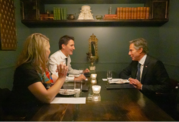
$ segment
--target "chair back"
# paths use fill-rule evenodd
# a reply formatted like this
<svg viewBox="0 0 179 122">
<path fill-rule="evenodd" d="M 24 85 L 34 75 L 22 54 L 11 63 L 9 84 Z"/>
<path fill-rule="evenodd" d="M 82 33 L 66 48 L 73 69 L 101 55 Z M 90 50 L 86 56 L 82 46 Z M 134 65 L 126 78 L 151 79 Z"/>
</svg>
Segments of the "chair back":
<svg viewBox="0 0 179 122">
<path fill-rule="evenodd" d="M 2 108 L 3 104 L 8 97 L 11 93 L 11 91 L 7 88 L 0 88 L 0 121 L 23 121 L 27 118 L 24 117 L 11 115 L 6 115 L 6 114 L 3 110 Z"/>
</svg>

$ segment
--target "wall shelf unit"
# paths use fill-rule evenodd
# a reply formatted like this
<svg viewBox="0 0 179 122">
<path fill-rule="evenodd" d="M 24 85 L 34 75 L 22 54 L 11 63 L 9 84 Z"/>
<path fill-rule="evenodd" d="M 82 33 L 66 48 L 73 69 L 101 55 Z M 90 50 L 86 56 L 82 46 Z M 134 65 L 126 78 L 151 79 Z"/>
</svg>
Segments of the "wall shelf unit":
<svg viewBox="0 0 179 122">
<path fill-rule="evenodd" d="M 79 27 L 86 26 L 160 26 L 164 24 L 169 21 L 168 16 L 168 14 L 169 0 L 77 0 L 79 1 L 73 0 L 25 0 L 21 0 L 21 3 L 22 23 L 28 27 L 32 28 L 37 27 L 62 27 L 81 26 Z M 39 17 L 41 13 L 41 11 L 45 11 L 44 8 L 45 4 L 125 4 L 144 4 L 144 6 L 146 6 L 150 8 L 149 19 L 128 19 L 110 20 L 40 20 Z M 26 7 L 30 2 L 33 7 Z M 34 8 L 33 9 L 33 10 L 30 9 Z"/>
<path fill-rule="evenodd" d="M 78 20 L 54 20 L 56 21 L 52 20 L 42 20 L 44 21 L 38 20 L 22 20 L 22 23 L 26 25 L 26 26 L 30 28 L 39 27 L 69 27 L 80 26 L 78 27 L 87 26 L 160 26 L 166 23 L 167 22 L 168 22 L 167 18 L 166 20 L 80 20 L 82 21 Z"/>
</svg>

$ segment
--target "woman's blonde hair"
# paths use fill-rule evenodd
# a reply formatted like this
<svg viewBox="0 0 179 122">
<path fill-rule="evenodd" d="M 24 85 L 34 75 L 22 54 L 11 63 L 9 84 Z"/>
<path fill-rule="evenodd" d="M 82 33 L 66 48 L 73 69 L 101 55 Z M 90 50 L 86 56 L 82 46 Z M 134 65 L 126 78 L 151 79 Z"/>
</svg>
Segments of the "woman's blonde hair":
<svg viewBox="0 0 179 122">
<path fill-rule="evenodd" d="M 30 63 L 34 66 L 37 71 L 41 73 L 45 71 L 46 71 L 47 66 L 46 66 L 48 59 L 46 52 L 49 42 L 49 38 L 48 38 L 44 35 L 40 33 L 34 33 L 32 34 L 28 37 L 27 38 L 25 42 L 24 43 L 23 49 L 18 59 L 16 67 L 20 66 L 22 64 L 26 63 Z M 42 67 L 42 71 L 40 70 Z"/>
</svg>

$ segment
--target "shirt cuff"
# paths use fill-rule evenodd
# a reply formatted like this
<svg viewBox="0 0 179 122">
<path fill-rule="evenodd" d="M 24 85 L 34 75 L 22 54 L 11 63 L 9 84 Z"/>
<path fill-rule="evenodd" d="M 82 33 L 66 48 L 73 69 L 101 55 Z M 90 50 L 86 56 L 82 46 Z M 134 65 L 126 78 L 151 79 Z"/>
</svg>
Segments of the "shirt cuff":
<svg viewBox="0 0 179 122">
<path fill-rule="evenodd" d="M 65 82 L 67 82 L 74 81 L 74 77 L 70 77 L 66 76 Z"/>
<path fill-rule="evenodd" d="M 82 74 L 83 72 L 83 70 L 79 70 L 79 74 Z"/>
</svg>

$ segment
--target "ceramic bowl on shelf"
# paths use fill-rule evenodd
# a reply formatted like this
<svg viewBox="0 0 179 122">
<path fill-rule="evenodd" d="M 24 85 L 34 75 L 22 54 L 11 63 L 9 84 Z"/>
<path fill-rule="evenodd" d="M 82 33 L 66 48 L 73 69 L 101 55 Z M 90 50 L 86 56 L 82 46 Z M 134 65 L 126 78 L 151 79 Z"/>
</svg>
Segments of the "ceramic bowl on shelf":
<svg viewBox="0 0 179 122">
<path fill-rule="evenodd" d="M 103 18 L 103 16 L 101 15 L 97 15 L 96 18 L 98 20 L 102 20 Z"/>
<path fill-rule="evenodd" d="M 75 20 L 75 15 L 73 14 L 69 14 L 67 18 L 69 20 Z"/>
</svg>

